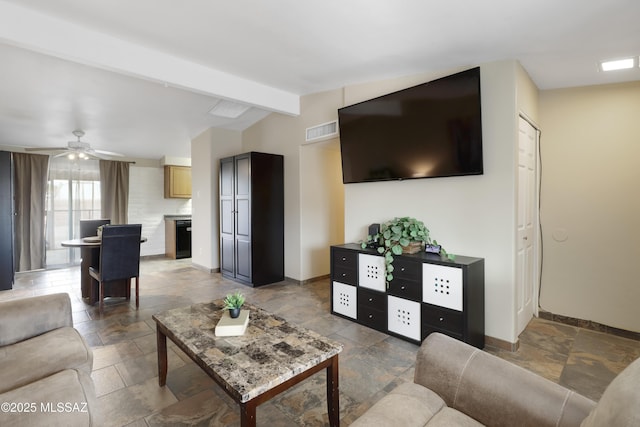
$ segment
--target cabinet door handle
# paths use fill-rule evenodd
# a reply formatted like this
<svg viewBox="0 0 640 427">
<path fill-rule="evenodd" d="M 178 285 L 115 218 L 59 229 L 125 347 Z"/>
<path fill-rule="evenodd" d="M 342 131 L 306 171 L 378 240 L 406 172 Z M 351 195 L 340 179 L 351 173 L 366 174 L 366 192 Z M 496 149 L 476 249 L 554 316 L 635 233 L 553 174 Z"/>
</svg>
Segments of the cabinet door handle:
<svg viewBox="0 0 640 427">
<path fill-rule="evenodd" d="M 399 270 L 403 272 L 405 271 L 405 268 L 403 267 Z"/>
<path fill-rule="evenodd" d="M 401 286 L 400 290 L 401 288 L 401 290 L 405 290 L 405 286 Z"/>
<path fill-rule="evenodd" d="M 346 273 L 342 273 L 342 277 L 346 277 Z"/>
<path fill-rule="evenodd" d="M 369 298 L 368 301 L 371 302 L 373 301 L 373 298 Z"/>
<path fill-rule="evenodd" d="M 342 261 L 346 261 L 346 257 L 342 257 Z"/>
<path fill-rule="evenodd" d="M 444 320 L 443 317 L 440 317 L 439 320 L 441 322 Z"/>
<path fill-rule="evenodd" d="M 371 313 L 368 317 L 370 318 L 368 319 L 372 319 L 373 317 L 373 316 Z"/>
</svg>

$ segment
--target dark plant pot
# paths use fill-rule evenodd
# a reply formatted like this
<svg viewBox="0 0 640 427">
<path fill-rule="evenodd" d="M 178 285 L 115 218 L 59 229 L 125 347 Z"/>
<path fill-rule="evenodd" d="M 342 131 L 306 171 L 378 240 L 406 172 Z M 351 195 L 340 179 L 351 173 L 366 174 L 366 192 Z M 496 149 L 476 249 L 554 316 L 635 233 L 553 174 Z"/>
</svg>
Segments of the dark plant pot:
<svg viewBox="0 0 640 427">
<path fill-rule="evenodd" d="M 232 308 L 234 309 L 229 309 L 229 314 L 231 318 L 237 318 L 240 314 L 241 308 Z"/>
</svg>

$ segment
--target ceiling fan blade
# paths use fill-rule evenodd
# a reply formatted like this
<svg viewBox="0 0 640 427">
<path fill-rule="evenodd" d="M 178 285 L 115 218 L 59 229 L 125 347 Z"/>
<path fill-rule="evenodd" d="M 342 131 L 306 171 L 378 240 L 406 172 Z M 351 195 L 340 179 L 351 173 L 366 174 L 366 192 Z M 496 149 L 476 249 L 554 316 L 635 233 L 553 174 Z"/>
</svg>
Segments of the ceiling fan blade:
<svg viewBox="0 0 640 427">
<path fill-rule="evenodd" d="M 24 150 L 27 151 L 51 151 L 68 150 L 68 147 L 25 147 Z"/>
<path fill-rule="evenodd" d="M 96 159 L 107 160 L 111 160 L 110 157 L 105 156 L 98 152 L 98 150 L 94 150 L 90 153 L 86 153 L 86 155 L 92 158 Z"/>
<path fill-rule="evenodd" d="M 94 149 L 93 152 L 105 155 L 110 156 L 124 157 L 124 155 L 122 154 L 108 151 L 96 149 Z"/>
</svg>

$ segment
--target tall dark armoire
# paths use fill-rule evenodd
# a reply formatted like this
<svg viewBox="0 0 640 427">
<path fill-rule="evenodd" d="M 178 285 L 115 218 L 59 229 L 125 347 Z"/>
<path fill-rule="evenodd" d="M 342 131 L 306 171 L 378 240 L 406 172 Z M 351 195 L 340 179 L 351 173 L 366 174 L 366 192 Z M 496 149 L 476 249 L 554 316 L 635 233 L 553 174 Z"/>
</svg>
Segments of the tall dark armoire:
<svg viewBox="0 0 640 427">
<path fill-rule="evenodd" d="M 14 213 L 13 202 L 13 173 L 11 152 L 0 151 L 0 290 L 5 290 L 12 289 L 15 269 L 14 263 L 13 228 L 13 217 Z"/>
<path fill-rule="evenodd" d="M 252 286 L 259 286 L 284 280 L 284 177 L 283 156 L 256 152 L 250 152 L 220 160 L 219 194 L 220 194 L 220 267 L 223 276 Z"/>
</svg>

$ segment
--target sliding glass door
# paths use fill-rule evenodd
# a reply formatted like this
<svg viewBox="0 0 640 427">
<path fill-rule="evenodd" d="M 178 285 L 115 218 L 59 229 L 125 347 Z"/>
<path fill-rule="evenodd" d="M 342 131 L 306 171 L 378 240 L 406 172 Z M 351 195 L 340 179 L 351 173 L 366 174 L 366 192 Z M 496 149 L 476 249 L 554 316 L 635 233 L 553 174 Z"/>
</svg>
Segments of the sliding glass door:
<svg viewBox="0 0 640 427">
<path fill-rule="evenodd" d="M 59 157 L 51 160 L 48 180 L 46 222 L 46 262 L 47 268 L 62 267 L 80 263 L 80 249 L 62 247 L 60 243 L 65 240 L 79 238 L 79 220 L 84 219 L 99 219 L 101 215 L 100 184 L 99 164 L 97 160 L 70 160 L 66 157 Z"/>
</svg>

